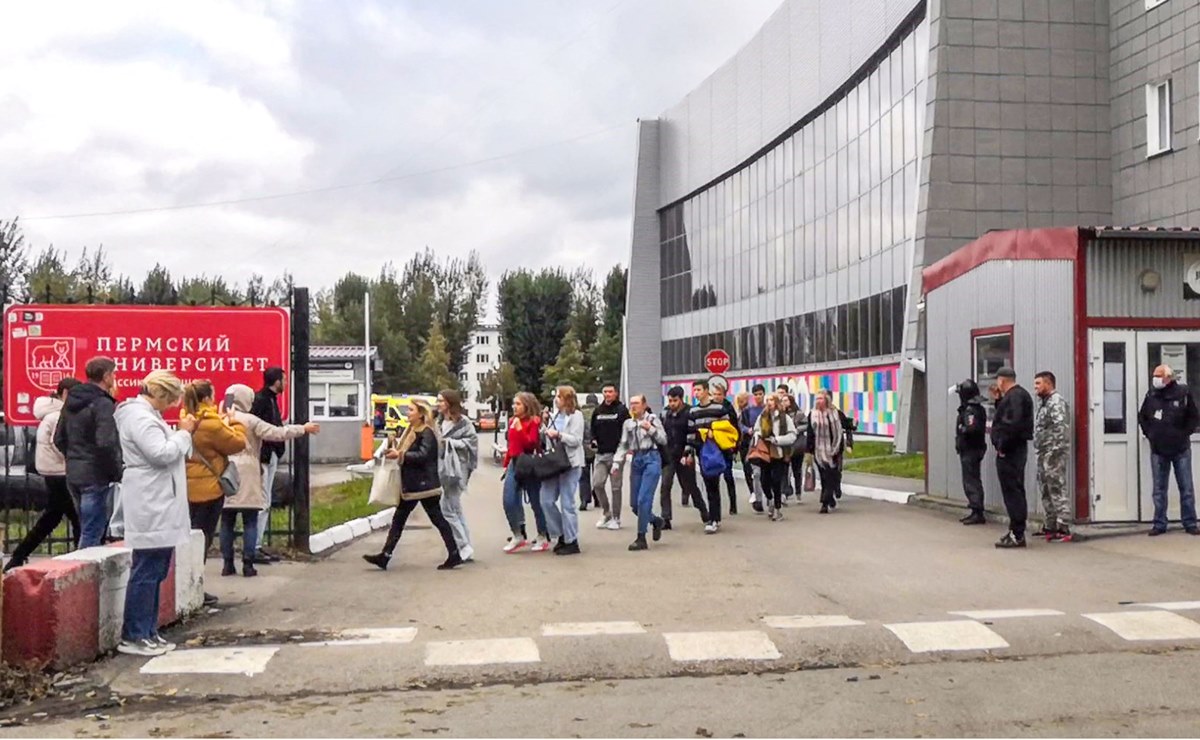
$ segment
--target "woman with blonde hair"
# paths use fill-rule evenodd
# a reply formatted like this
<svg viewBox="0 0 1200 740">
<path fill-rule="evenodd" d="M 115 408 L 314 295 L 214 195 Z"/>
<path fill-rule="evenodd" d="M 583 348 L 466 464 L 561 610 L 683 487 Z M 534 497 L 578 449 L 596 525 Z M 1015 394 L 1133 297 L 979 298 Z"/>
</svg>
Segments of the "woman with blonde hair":
<svg viewBox="0 0 1200 740">
<path fill-rule="evenodd" d="M 546 490 L 542 491 L 541 502 L 550 538 L 557 540 L 553 551 L 558 555 L 580 554 L 578 516 L 575 500 L 585 460 L 583 445 L 584 431 L 584 417 L 578 406 L 577 395 L 573 387 L 564 385 L 557 388 L 555 396 L 556 411 L 550 419 L 546 431 L 547 439 L 564 447 L 571 467 L 556 478 L 546 481 Z"/>
<path fill-rule="evenodd" d="M 431 407 L 421 400 L 411 399 L 408 409 L 409 425 L 395 448 L 386 452 L 387 459 L 400 460 L 400 502 L 396 508 L 383 550 L 378 554 L 362 556 L 365 561 L 386 570 L 401 536 L 405 523 L 419 503 L 441 536 L 448 554 L 447 559 L 436 569 L 449 571 L 463 563 L 451 528 L 441 510 L 442 489 L 438 471 L 440 442 L 435 431 L 435 421 Z"/>
<path fill-rule="evenodd" d="M 235 384 L 226 389 L 225 406 L 230 424 L 245 435 L 245 449 L 231 456 L 229 460 L 237 469 L 239 482 L 237 492 L 224 499 L 220 520 L 220 547 L 224 562 L 222 576 L 235 575 L 234 541 L 237 518 L 241 514 L 243 531 L 243 577 L 256 577 L 255 560 L 258 544 L 258 516 L 270 517 L 269 495 L 263 484 L 261 453 L 263 443 L 279 443 L 318 433 L 321 426 L 312 422 L 301 425 L 276 426 L 250 412 L 256 392 L 247 385 Z"/>
<path fill-rule="evenodd" d="M 754 433 L 756 443 L 761 440 L 766 446 L 768 454 L 767 459 L 756 461 L 762 471 L 769 518 L 772 522 L 782 520 L 783 487 L 792 453 L 797 437 L 797 432 L 794 421 L 785 408 L 785 396 L 773 394 L 765 398 L 764 409 L 757 422 Z"/>
<path fill-rule="evenodd" d="M 246 449 L 246 439 L 243 429 L 230 426 L 223 411 L 215 406 L 213 385 L 210 381 L 202 380 L 185 385 L 183 391 L 184 416 L 196 420 L 196 428 L 193 434 L 193 450 L 187 464 L 187 486 L 191 526 L 204 532 L 205 561 L 212 544 L 224 506 L 225 495 L 221 480 L 230 464 L 229 457 Z M 216 597 L 205 593 L 205 604 L 216 604 Z"/>
<path fill-rule="evenodd" d="M 521 455 L 538 452 L 541 442 L 540 404 L 531 392 L 519 392 L 513 399 L 512 411 L 506 433 L 507 446 L 503 465 L 504 469 L 503 505 L 512 535 L 503 549 L 505 553 L 515 553 L 529 545 L 525 524 L 525 514 L 521 495 L 527 496 L 534 515 L 538 537 L 531 551 L 542 552 L 550 549 L 546 519 L 540 500 L 541 485 L 536 478 L 522 479 L 518 476 L 515 462 Z"/>
<path fill-rule="evenodd" d="M 828 390 L 822 389 L 817 392 L 814 407 L 809 417 L 808 438 L 808 447 L 812 454 L 820 480 L 821 492 L 821 508 L 819 513 L 826 514 L 837 506 L 836 497 L 840 491 L 841 479 L 841 456 L 850 443 L 847 438 L 843 414 L 831 403 L 831 395 Z"/>
<path fill-rule="evenodd" d="M 177 377 L 167 371 L 159 370 L 151 373 L 143 380 L 139 395 L 120 404 L 114 414 L 120 439 L 125 467 L 112 522 L 113 536 L 123 536 L 126 547 L 132 549 L 132 564 L 126 589 L 122 638 L 118 649 L 121 653 L 144 656 L 162 655 L 175 647 L 158 634 L 158 622 L 160 586 L 167 576 L 175 547 L 188 541 L 190 532 L 185 461 L 192 452 L 196 419 L 185 416 L 180 419 L 177 431 L 173 431 L 162 418 L 163 412 L 179 404 L 184 391 Z"/>
</svg>

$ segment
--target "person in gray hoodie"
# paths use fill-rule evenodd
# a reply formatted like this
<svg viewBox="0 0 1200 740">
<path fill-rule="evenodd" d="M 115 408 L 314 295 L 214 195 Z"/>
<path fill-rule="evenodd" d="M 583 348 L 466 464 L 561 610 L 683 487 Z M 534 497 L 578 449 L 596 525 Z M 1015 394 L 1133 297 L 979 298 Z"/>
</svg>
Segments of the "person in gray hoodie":
<svg viewBox="0 0 1200 740">
<path fill-rule="evenodd" d="M 43 478 L 47 492 L 47 504 L 42 514 L 17 547 L 4 567 L 5 572 L 27 563 L 29 557 L 57 527 L 64 517 L 69 520 L 74 546 L 78 548 L 80 537 L 80 522 L 66 483 L 66 462 L 61 452 L 52 443 L 60 419 L 65 397 L 71 388 L 80 384 L 79 379 L 68 377 L 59 382 L 54 395 L 39 398 L 34 402 L 33 411 L 39 422 L 36 434 L 35 466 L 37 475 Z"/>
<path fill-rule="evenodd" d="M 543 482 L 543 493 L 541 501 L 550 537 L 558 539 L 553 551 L 557 555 L 572 555 L 580 553 L 578 515 L 575 499 L 580 480 L 580 471 L 586 462 L 583 448 L 584 430 L 583 414 L 579 411 L 576 391 L 571 386 L 559 386 L 555 398 L 556 411 L 549 419 L 545 428 L 545 436 L 550 440 L 555 441 L 565 448 L 571 467 L 557 477 Z"/>
<path fill-rule="evenodd" d="M 653 540 L 657 542 L 661 539 L 664 522 L 662 518 L 653 515 L 653 501 L 662 471 L 662 457 L 667 438 L 662 422 L 648 410 L 648 403 L 643 395 L 632 396 L 629 405 L 632 417 L 624 422 L 621 437 L 613 461 L 613 476 L 620 476 L 626 455 L 632 453 L 633 457 L 630 469 L 630 490 L 638 509 L 638 532 L 636 540 L 628 547 L 630 551 L 647 550 L 646 534 L 648 529 L 653 528 Z"/>
<path fill-rule="evenodd" d="M 472 562 L 474 553 L 462 503 L 462 497 L 466 492 L 469 481 L 478 464 L 478 437 L 474 425 L 464 414 L 461 395 L 456 391 L 448 389 L 440 392 L 437 399 L 442 447 L 439 459 L 439 474 L 442 486 L 441 509 L 450 526 L 459 549 L 460 556 L 464 562 Z"/>
</svg>

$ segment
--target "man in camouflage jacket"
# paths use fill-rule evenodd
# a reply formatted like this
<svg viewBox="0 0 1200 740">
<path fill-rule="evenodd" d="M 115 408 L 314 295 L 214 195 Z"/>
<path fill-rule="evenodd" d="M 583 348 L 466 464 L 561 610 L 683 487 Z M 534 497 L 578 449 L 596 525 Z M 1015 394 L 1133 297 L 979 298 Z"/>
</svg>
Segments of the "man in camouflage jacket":
<svg viewBox="0 0 1200 740">
<path fill-rule="evenodd" d="M 1035 375 L 1035 391 L 1040 401 L 1036 413 L 1034 441 L 1037 454 L 1037 476 L 1045 518 L 1044 533 L 1047 540 L 1071 541 L 1072 536 L 1068 525 L 1072 517 L 1067 491 L 1067 467 L 1070 453 L 1071 439 L 1070 415 L 1067 402 L 1056 390 L 1056 379 L 1053 373 L 1044 371 Z"/>
</svg>

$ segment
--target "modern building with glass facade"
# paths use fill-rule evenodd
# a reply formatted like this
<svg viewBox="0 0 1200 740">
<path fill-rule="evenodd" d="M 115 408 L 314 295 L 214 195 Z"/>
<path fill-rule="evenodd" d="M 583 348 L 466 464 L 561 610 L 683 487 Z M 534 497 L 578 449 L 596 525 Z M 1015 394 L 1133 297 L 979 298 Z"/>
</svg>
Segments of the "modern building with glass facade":
<svg viewBox="0 0 1200 740">
<path fill-rule="evenodd" d="M 921 270 L 989 230 L 1105 223 L 1184 225 L 1200 216 L 1200 173 L 1194 155 L 1164 164 L 1179 148 L 1197 146 L 1200 43 L 1186 44 L 1188 30 L 1199 32 L 1194 3 L 1170 0 L 787 0 L 740 52 L 660 118 L 640 121 L 623 375 L 627 392 L 661 396 L 667 387 L 703 376 L 705 353 L 718 347 L 730 353 L 732 390 L 789 383 L 806 404 L 815 390 L 826 387 L 867 433 L 896 436 L 899 447 L 920 447 L 924 439 L 924 332 Z"/>
</svg>

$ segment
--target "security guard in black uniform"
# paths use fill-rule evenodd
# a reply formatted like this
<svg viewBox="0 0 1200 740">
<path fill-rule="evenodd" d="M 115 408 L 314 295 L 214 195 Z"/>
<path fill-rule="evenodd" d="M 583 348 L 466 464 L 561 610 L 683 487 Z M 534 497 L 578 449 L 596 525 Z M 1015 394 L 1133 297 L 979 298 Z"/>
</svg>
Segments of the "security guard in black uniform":
<svg viewBox="0 0 1200 740">
<path fill-rule="evenodd" d="M 1016 374 L 1012 368 L 1004 367 L 997 371 L 996 377 L 1001 397 L 996 407 L 991 432 L 992 442 L 997 454 L 996 467 L 1010 524 L 1010 530 L 996 545 L 997 549 L 1026 548 L 1025 533 L 1027 514 L 1027 502 L 1025 486 L 1025 474 L 1029 443 L 1034 437 L 1034 404 L 1031 395 L 1016 382 Z"/>
<path fill-rule="evenodd" d="M 973 379 L 968 379 L 949 389 L 960 397 L 956 426 L 956 451 L 960 458 L 964 492 L 971 512 L 960 520 L 963 525 L 980 525 L 986 523 L 984 512 L 984 491 L 981 476 L 981 466 L 987 450 L 986 425 L 987 419 L 986 412 L 981 402 L 978 385 Z"/>
</svg>

